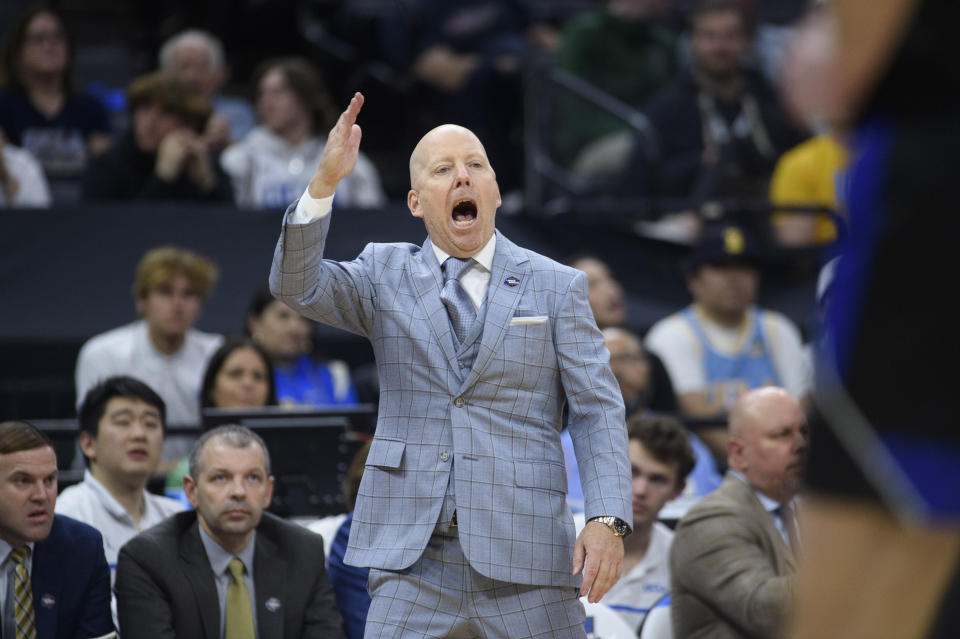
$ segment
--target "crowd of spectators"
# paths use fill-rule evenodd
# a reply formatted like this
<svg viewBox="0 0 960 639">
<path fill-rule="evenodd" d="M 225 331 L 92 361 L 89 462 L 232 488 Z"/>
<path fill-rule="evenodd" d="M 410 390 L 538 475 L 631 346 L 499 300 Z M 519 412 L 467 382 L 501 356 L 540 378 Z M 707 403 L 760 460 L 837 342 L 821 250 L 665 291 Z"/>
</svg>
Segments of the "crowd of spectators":
<svg viewBox="0 0 960 639">
<path fill-rule="evenodd" d="M 101 87 L 96 68 L 83 67 L 90 79 L 76 76 L 76 55 L 99 44 L 72 38 L 71 15 L 47 4 L 31 4 L 3 35 L 4 52 L 0 66 L 0 131 L 5 137 L 0 182 L 4 206 L 33 207 L 92 201 L 192 200 L 230 202 L 258 209 L 280 209 L 303 190 L 338 105 L 357 88 L 375 79 L 385 102 L 371 111 L 370 130 L 393 132 L 394 142 L 407 141 L 438 122 L 457 121 L 485 139 L 510 211 L 524 210 L 524 187 L 538 171 L 526 129 L 546 126 L 551 133 L 534 144 L 573 177 L 587 180 L 587 193 L 650 200 L 657 218 L 696 210 L 705 200 L 734 197 L 783 206 L 773 219 L 773 236 L 789 247 L 828 243 L 835 238 L 833 191 L 844 160 L 821 123 L 799 121 L 783 111 L 777 96 L 778 70 L 794 21 L 803 15 L 804 0 L 756 3 L 748 0 L 614 0 L 557 5 L 519 0 L 443 3 L 420 0 L 359 8 L 340 7 L 314 35 L 308 19 L 286 47 L 276 43 L 273 50 L 225 39 L 234 33 L 197 13 L 198 24 L 184 24 L 192 14 L 174 11 L 160 26 L 145 25 L 157 50 L 140 51 L 141 43 L 124 43 L 143 61 L 123 86 Z M 342 205 L 375 208 L 405 198 L 404 173 L 386 135 L 375 141 L 337 200 Z M 524 95 L 525 74 L 548 74 L 551 68 L 561 69 L 647 122 L 643 130 L 589 96 L 556 85 L 542 95 Z M 548 103 L 546 122 L 525 122 L 524 102 Z M 693 242 L 699 225 L 686 223 L 680 238 Z M 47 187 L 22 149 L 41 164 Z M 769 231 L 770 219 L 760 215 L 763 234 Z M 807 138 L 817 141 L 784 155 Z M 240 63 L 243 75 L 231 71 L 231 60 Z M 263 50 L 262 58 L 250 65 L 249 56 Z M 804 209 L 819 209 L 819 218 Z"/>
<path fill-rule="evenodd" d="M 654 135 L 644 135 L 582 95 L 558 94 L 548 151 L 560 166 L 595 185 L 596 193 L 681 201 L 697 220 L 686 240 L 692 247 L 686 278 L 691 303 L 650 326 L 634 326 L 627 315 L 623 287 L 598 255 L 581 255 L 569 263 L 588 274 L 591 310 L 604 338 L 627 409 L 634 474 L 635 531 L 623 584 L 608 597 L 635 629 L 669 586 L 671 533 L 655 519 L 667 502 L 683 496 L 695 502 L 717 488 L 732 456 L 743 475 L 727 484 L 751 480 L 749 436 L 758 426 L 745 415 L 731 434 L 726 418 L 753 389 L 775 384 L 802 406 L 812 391 L 800 331 L 786 316 L 757 306 L 761 255 L 755 249 L 758 236 L 790 247 L 819 245 L 836 240 L 837 189 L 846 159 L 840 139 L 810 123 L 795 121 L 781 108 L 775 85 L 780 56 L 801 2 L 775 2 L 778 12 L 746 0 L 612 0 L 545 17 L 542 7 L 517 0 L 439 3 L 422 0 L 387 9 L 380 19 L 407 26 L 402 38 L 381 36 L 379 45 L 398 47 L 383 57 L 417 89 L 395 94 L 424 107 L 414 122 L 392 122 L 398 141 L 429 117 L 468 125 L 485 142 L 504 194 L 522 193 L 524 177 L 524 70 L 540 55 L 641 115 Z M 150 57 L 155 63 L 121 87 L 124 106 L 112 113 L 75 78 L 76 41 L 68 17 L 52 5 L 33 5 L 4 31 L 0 75 L 0 207 L 63 207 L 80 202 L 123 204 L 154 202 L 215 203 L 278 213 L 304 192 L 323 152 L 326 136 L 350 87 L 302 52 L 280 51 L 259 61 L 248 78 L 230 77 L 231 50 L 244 45 L 195 26 L 170 34 Z M 214 261 L 185 248 L 164 245 L 145 253 L 134 275 L 133 298 L 139 320 L 87 339 L 76 361 L 75 386 L 86 469 L 82 483 L 66 492 L 56 508 L 101 529 L 107 561 L 115 569 L 120 546 L 167 515 L 202 503 L 189 466 L 207 441 L 164 436 L 166 425 L 199 427 L 203 409 L 357 405 L 357 379 L 369 370 L 326 356 L 311 323 L 252 281 L 248 309 L 229 336 L 201 332 L 194 327 L 218 277 Z M 377 209 L 405 197 L 388 175 L 407 170 L 361 153 L 355 170 L 337 189 L 336 206 Z M 710 198 L 768 198 L 780 211 L 749 221 L 701 223 L 696 208 Z M 133 467 L 109 450 L 118 422 L 142 423 L 142 451 Z M 329 574 L 339 602 L 356 601 L 363 577 L 338 564 Z M 171 500 L 140 498 L 154 474 L 167 474 Z M 358 636 L 364 615 L 342 609 L 348 636 Z M 146 561 L 148 540 L 133 546 L 126 562 Z M 777 583 L 787 590 L 792 561 L 777 567 Z M 226 434 L 233 448 L 249 449 L 249 440 Z M 768 623 L 778 625 L 785 611 L 777 606 Z M 570 506 L 579 494 L 571 468 Z M 795 209 L 816 206 L 818 218 Z M 340 528 L 338 552 L 342 555 L 346 533 Z"/>
</svg>

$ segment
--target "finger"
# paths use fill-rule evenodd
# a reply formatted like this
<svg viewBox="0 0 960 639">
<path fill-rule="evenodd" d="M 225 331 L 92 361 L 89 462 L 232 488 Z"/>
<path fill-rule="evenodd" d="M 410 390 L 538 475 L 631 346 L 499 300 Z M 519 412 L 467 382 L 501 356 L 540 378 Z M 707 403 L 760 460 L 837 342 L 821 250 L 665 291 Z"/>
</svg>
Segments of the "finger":
<svg viewBox="0 0 960 639">
<path fill-rule="evenodd" d="M 363 104 L 364 98 L 360 92 L 356 92 L 350 101 L 347 108 L 341 116 L 342 125 L 344 130 L 352 130 Z"/>
<path fill-rule="evenodd" d="M 612 586 L 614 582 L 613 577 L 613 572 L 610 561 L 602 561 L 598 569 L 597 576 L 593 583 L 588 600 L 593 603 L 600 601 L 605 594 Z"/>
<path fill-rule="evenodd" d="M 588 555 L 585 562 L 582 585 L 580 591 L 580 596 L 583 596 L 592 590 L 596 580 L 598 569 L 596 560 L 590 555 Z"/>
<path fill-rule="evenodd" d="M 583 568 L 585 555 L 584 545 L 582 539 L 578 537 L 575 543 L 575 550 L 573 560 L 573 570 L 572 575 L 577 576 Z"/>
</svg>

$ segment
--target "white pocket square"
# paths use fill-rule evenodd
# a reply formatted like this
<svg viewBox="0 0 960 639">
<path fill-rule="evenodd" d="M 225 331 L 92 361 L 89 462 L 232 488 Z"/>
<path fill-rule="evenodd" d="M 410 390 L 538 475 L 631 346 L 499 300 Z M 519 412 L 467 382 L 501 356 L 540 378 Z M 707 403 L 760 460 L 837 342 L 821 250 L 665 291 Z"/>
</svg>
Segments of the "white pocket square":
<svg viewBox="0 0 960 639">
<path fill-rule="evenodd" d="M 529 325 L 542 324 L 547 322 L 549 316 L 542 315 L 537 316 L 517 316 L 512 318 L 510 322 L 510 326 L 525 325 Z"/>
</svg>

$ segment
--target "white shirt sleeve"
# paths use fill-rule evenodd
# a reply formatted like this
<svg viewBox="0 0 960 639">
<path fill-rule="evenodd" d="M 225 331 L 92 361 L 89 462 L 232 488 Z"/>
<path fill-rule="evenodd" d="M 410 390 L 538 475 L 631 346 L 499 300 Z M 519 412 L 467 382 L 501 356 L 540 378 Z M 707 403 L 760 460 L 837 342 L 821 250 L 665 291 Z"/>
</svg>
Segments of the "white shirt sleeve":
<svg viewBox="0 0 960 639">
<path fill-rule="evenodd" d="M 28 150 L 6 145 L 3 149 L 3 161 L 7 170 L 18 182 L 19 188 L 15 196 L 11 198 L 3 190 L 0 185 L 0 203 L 20 207 L 49 207 L 52 201 L 47 180 L 40 164 Z"/>
<path fill-rule="evenodd" d="M 798 399 L 808 394 L 811 390 L 810 378 L 806 370 L 807 363 L 799 330 L 789 319 L 779 313 L 767 311 L 763 313 L 764 329 L 770 344 L 773 362 L 785 389 Z"/>
<path fill-rule="evenodd" d="M 645 340 L 645 347 L 660 357 L 669 375 L 676 393 L 681 394 L 707 391 L 707 385 L 704 369 L 702 347 L 699 340 L 687 321 L 681 314 L 674 314 L 657 322 L 648 333 Z"/>
<path fill-rule="evenodd" d="M 309 186 L 304 192 L 298 202 L 295 211 L 288 217 L 288 223 L 293 224 L 305 224 L 326 216 L 332 209 L 333 195 L 323 198 L 316 199 L 309 195 Z"/>
</svg>

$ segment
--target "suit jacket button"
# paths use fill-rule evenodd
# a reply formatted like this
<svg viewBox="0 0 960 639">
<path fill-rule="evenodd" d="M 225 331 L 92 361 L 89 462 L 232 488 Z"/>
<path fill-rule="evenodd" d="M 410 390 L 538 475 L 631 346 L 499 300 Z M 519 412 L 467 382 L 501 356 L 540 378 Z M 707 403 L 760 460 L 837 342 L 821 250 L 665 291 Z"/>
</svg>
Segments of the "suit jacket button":
<svg viewBox="0 0 960 639">
<path fill-rule="evenodd" d="M 448 452 L 447 451 L 443 451 L 442 453 L 441 451 L 440 457 L 441 461 L 446 462 L 449 460 L 450 456 Z"/>
<path fill-rule="evenodd" d="M 459 408 L 464 406 L 465 402 L 462 397 L 457 397 L 454 401 L 454 405 Z"/>
</svg>

